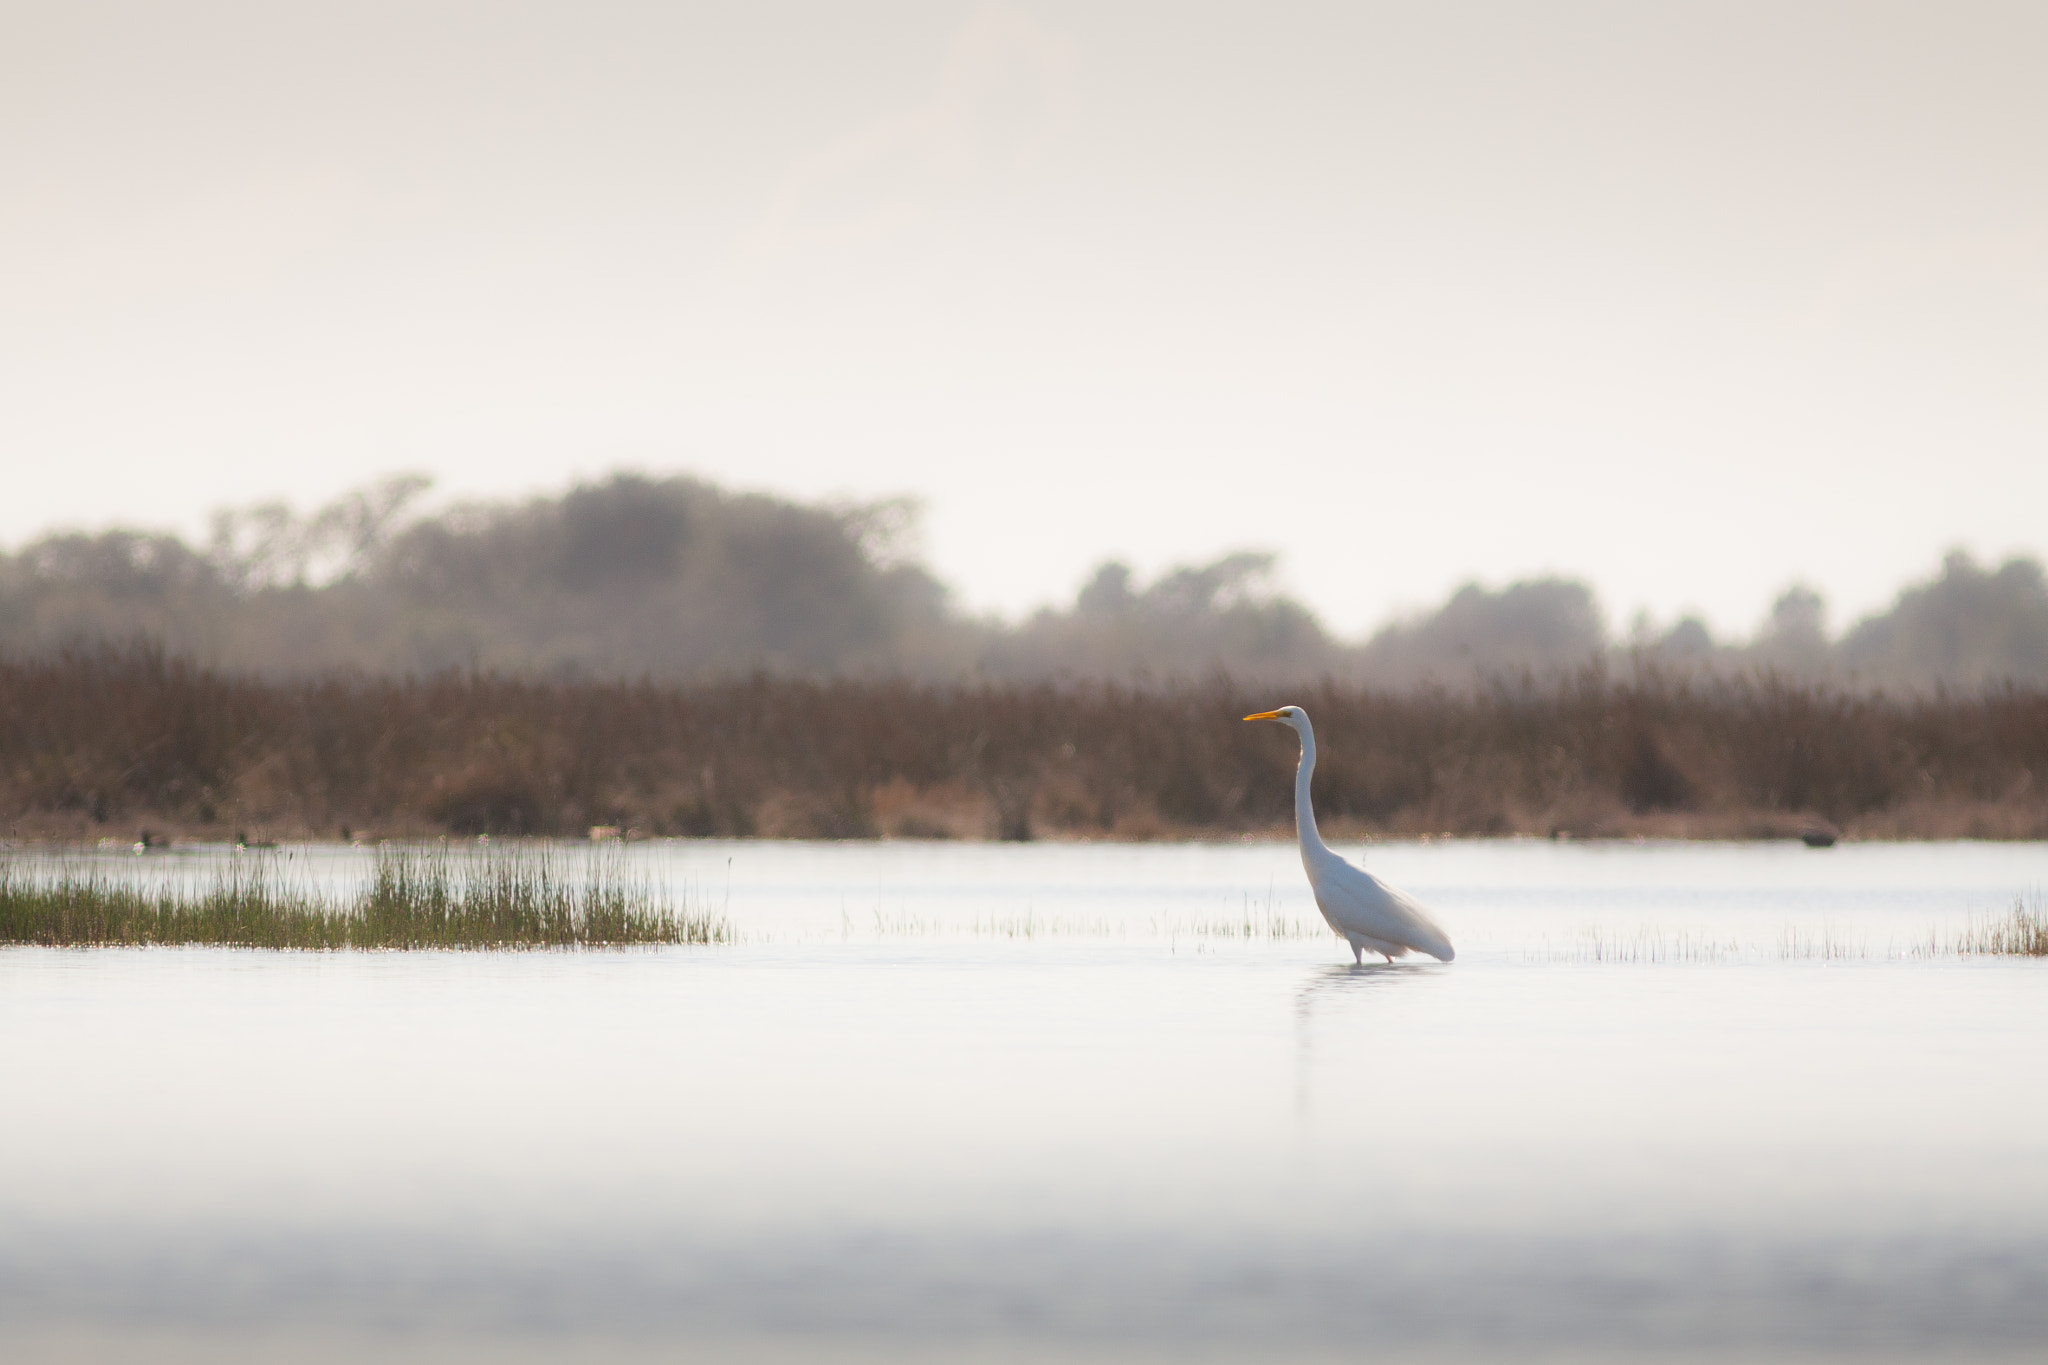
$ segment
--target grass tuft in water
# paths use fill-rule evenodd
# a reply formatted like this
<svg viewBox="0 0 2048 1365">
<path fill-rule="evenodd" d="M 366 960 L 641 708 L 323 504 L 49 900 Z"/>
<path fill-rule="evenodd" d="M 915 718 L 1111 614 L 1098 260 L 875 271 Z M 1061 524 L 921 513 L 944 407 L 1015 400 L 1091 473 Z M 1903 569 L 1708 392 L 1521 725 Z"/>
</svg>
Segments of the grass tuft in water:
<svg viewBox="0 0 2048 1365">
<path fill-rule="evenodd" d="M 1266 901 L 1256 904 L 1246 894 L 1241 914 L 1199 919 L 1184 928 L 1195 937 L 1277 942 L 1316 939 L 1335 936 L 1334 932 L 1322 918 L 1308 919 L 1282 914 L 1269 891 Z"/>
<path fill-rule="evenodd" d="M 1542 948 L 1525 952 L 1526 959 L 1553 963 L 1616 964 L 1721 963 L 1742 960 L 1747 951 L 1737 942 L 1716 940 L 1684 930 L 1672 933 L 1645 928 L 1630 936 L 1616 936 L 1596 926 L 1582 931 L 1576 940 L 1563 946 L 1553 946 L 1546 936 Z"/>
<path fill-rule="evenodd" d="M 1952 950 L 1964 954 L 2027 956 L 2048 956 L 2048 909 L 2039 903 L 2030 904 L 2023 898 L 2016 898 L 2007 916 L 1969 926 L 1954 941 Z"/>
<path fill-rule="evenodd" d="M 732 926 L 723 915 L 673 907 L 614 861 L 596 863 L 587 877 L 570 877 L 558 859 L 543 851 L 516 849 L 469 853 L 391 849 L 380 851 L 370 884 L 354 896 L 333 900 L 288 882 L 275 859 L 237 860 L 219 869 L 203 887 L 140 886 L 88 865 L 0 863 L 0 942 L 49 946 L 209 945 L 280 949 L 469 949 L 724 943 L 733 940 Z"/>
</svg>

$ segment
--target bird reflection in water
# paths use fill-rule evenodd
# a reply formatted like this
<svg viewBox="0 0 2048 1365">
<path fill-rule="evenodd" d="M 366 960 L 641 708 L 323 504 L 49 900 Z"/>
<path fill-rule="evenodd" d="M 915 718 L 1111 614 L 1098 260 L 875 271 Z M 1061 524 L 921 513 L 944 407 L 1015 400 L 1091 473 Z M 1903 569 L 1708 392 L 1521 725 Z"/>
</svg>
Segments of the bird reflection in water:
<svg viewBox="0 0 2048 1365">
<path fill-rule="evenodd" d="M 1437 963 L 1385 962 L 1323 966 L 1311 971 L 1295 990 L 1296 1048 L 1295 1084 L 1296 1115 L 1304 1124 L 1309 1115 L 1314 1023 L 1318 1010 L 1346 1000 L 1360 1002 L 1369 996 L 1375 999 L 1398 987 L 1415 987 L 1446 973 Z"/>
</svg>

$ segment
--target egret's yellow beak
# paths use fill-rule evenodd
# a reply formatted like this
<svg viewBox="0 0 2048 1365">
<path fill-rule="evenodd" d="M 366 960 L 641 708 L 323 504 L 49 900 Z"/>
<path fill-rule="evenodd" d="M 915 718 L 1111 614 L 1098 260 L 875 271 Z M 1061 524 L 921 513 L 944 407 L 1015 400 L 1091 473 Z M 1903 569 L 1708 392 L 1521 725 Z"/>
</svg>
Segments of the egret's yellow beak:
<svg viewBox="0 0 2048 1365">
<path fill-rule="evenodd" d="M 1243 721 L 1272 720 L 1280 720 L 1280 712 L 1275 710 L 1244 716 Z"/>
</svg>

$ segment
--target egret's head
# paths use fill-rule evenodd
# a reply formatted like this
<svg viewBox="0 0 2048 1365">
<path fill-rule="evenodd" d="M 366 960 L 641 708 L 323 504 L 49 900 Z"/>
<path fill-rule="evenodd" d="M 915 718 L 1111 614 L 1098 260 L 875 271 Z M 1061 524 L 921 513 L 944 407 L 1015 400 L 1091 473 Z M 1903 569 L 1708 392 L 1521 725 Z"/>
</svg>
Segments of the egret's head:
<svg viewBox="0 0 2048 1365">
<path fill-rule="evenodd" d="M 1289 705 L 1275 710 L 1244 716 L 1244 721 L 1259 721 L 1264 720 L 1275 721 L 1297 728 L 1305 719 L 1305 713 L 1299 706 Z"/>
</svg>

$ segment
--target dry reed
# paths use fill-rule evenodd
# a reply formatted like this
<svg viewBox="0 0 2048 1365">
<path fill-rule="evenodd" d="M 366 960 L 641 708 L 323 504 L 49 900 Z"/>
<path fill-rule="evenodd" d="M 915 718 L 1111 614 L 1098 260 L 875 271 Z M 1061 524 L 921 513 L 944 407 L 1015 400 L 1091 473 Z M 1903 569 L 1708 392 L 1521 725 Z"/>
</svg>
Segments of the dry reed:
<svg viewBox="0 0 2048 1365">
<path fill-rule="evenodd" d="M 1971 924 L 1955 939 L 1952 950 L 1967 955 L 2027 956 L 2036 957 L 2048 956 L 2048 907 L 2017 897 L 2008 913 L 2003 917 Z"/>
<path fill-rule="evenodd" d="M 1472 691 L 1383 692 L 1328 683 L 1279 691 L 1220 680 L 1139 688 L 1103 683 L 985 686 L 747 678 L 687 685 L 524 679 L 467 672 L 404 679 L 343 674 L 282 680 L 212 670 L 140 645 L 0 662 L 0 828 L 26 840 L 151 831 L 183 837 L 483 834 L 570 835 L 601 825 L 658 836 L 1170 837 L 1284 830 L 1290 819 L 1292 736 L 1236 718 L 1287 701 L 1308 707 L 1322 742 L 1315 796 L 1329 832 L 1790 837 L 1817 825 L 1853 837 L 2048 837 L 2048 692 L 2015 689 L 1924 697 L 1853 693 L 1766 676 L 1719 681 L 1584 675 L 1552 685 L 1510 680 Z"/>
</svg>

